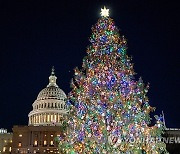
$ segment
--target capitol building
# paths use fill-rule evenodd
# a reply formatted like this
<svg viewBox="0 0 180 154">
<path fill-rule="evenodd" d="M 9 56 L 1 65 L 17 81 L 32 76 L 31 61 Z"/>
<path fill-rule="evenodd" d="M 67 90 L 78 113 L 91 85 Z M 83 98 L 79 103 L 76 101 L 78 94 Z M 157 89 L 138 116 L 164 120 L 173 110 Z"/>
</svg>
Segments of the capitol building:
<svg viewBox="0 0 180 154">
<path fill-rule="evenodd" d="M 33 109 L 32 110 L 28 115 L 29 119 L 28 126 L 14 126 L 13 129 L 12 148 L 12 152 L 13 154 L 18 153 L 59 153 L 58 148 L 58 144 L 55 140 L 56 137 L 61 136 L 60 127 L 63 121 L 63 117 L 67 115 L 68 111 L 67 112 L 67 107 L 65 103 L 65 101 L 67 97 L 63 90 L 58 87 L 57 82 L 56 83 L 57 78 L 55 75 L 54 67 L 52 70 L 50 77 L 49 75 L 49 82 L 47 86 L 39 92 L 37 98 L 32 105 Z"/>
<path fill-rule="evenodd" d="M 57 78 L 55 75 L 54 71 L 54 67 L 49 78 L 49 83 L 45 89 L 41 90 L 32 106 L 33 106 L 33 110 L 29 113 L 28 118 L 29 116 L 29 125 L 38 126 L 42 126 L 59 125 L 61 124 L 63 115 L 67 113 L 67 106 L 65 105 L 66 95 L 63 90 L 61 90 L 58 86 L 56 82 Z"/>
</svg>

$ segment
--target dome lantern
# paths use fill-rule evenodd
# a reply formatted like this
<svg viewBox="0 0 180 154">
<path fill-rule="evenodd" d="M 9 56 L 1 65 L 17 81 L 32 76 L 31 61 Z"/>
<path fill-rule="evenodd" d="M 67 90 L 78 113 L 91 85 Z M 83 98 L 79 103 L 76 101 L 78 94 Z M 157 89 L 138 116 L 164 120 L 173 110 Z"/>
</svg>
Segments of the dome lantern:
<svg viewBox="0 0 180 154">
<path fill-rule="evenodd" d="M 56 83 L 57 76 L 56 78 L 55 74 L 55 70 L 53 65 L 52 69 L 51 74 L 49 77 L 49 85 L 48 83 L 47 87 L 53 86 L 58 87 L 58 85 Z"/>
</svg>

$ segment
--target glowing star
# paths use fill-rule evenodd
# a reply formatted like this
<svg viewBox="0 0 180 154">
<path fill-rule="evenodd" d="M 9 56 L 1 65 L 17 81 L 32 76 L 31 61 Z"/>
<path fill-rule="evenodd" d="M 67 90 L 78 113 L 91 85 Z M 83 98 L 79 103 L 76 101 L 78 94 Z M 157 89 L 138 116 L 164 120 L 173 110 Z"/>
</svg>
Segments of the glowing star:
<svg viewBox="0 0 180 154">
<path fill-rule="evenodd" d="M 109 15 L 109 9 L 106 9 L 105 5 L 103 9 L 101 7 L 101 13 L 100 13 L 102 17 L 108 17 Z"/>
</svg>

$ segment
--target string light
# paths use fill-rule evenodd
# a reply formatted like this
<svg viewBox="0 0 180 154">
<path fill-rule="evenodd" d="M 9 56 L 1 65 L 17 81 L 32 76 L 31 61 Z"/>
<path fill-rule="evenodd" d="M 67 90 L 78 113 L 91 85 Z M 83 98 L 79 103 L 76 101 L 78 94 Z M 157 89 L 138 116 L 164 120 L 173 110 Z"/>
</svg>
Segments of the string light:
<svg viewBox="0 0 180 154">
<path fill-rule="evenodd" d="M 163 130 L 163 124 L 160 117 L 156 117 L 157 124 L 149 128 L 150 121 L 150 117 L 149 113 L 154 109 L 148 104 L 148 98 L 146 95 L 148 90 L 148 86 L 145 86 L 141 78 L 137 82 L 134 77 L 135 73 L 130 59 L 126 53 L 127 47 L 125 38 L 119 34 L 118 28 L 115 26 L 114 21 L 109 17 L 109 9 L 104 8 L 100 10 L 102 16 L 92 28 L 92 34 L 90 38 L 91 43 L 87 50 L 87 55 L 83 60 L 82 69 L 75 68 L 75 75 L 71 85 L 72 90 L 69 95 L 69 100 L 67 103 L 70 115 L 67 118 L 63 125 L 64 137 L 61 137 L 59 143 L 60 147 L 64 152 L 69 154 L 82 153 L 137 153 L 135 154 L 144 153 L 157 153 L 166 152 L 165 144 L 159 140 L 156 142 L 149 143 L 149 139 L 158 137 L 161 138 L 161 134 Z"/>
</svg>

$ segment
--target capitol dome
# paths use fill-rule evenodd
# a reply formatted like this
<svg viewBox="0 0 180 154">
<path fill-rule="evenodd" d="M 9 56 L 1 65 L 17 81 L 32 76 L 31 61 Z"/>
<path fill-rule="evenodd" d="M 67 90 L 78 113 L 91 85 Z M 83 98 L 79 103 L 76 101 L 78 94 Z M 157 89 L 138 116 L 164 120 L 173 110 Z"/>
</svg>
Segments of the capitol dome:
<svg viewBox="0 0 180 154">
<path fill-rule="evenodd" d="M 51 74 L 49 78 L 49 83 L 46 88 L 42 89 L 38 95 L 32 106 L 33 106 L 33 110 L 29 113 L 28 118 L 29 116 L 29 125 L 39 126 L 40 125 L 45 125 L 43 126 L 52 125 L 60 125 L 62 122 L 64 113 L 65 114 L 67 114 L 67 107 L 65 103 L 66 97 L 67 99 L 66 95 L 63 90 L 61 90 L 58 86 L 56 82 L 57 77 L 56 77 L 54 72 L 54 68 L 52 68 L 52 70 Z"/>
<path fill-rule="evenodd" d="M 62 100 L 66 99 L 66 94 L 59 88 L 54 86 L 50 86 L 48 87 L 47 87 L 40 91 L 40 93 L 38 95 L 37 100 L 41 100 L 52 99 Z"/>
</svg>

